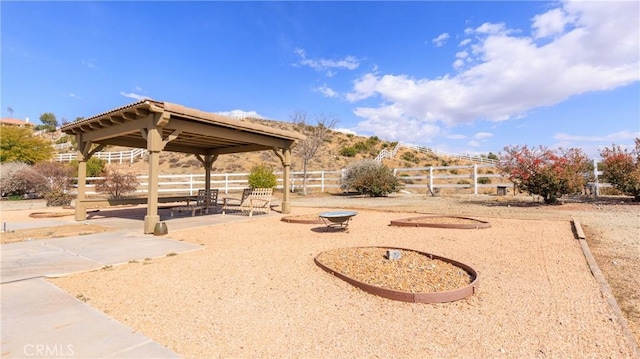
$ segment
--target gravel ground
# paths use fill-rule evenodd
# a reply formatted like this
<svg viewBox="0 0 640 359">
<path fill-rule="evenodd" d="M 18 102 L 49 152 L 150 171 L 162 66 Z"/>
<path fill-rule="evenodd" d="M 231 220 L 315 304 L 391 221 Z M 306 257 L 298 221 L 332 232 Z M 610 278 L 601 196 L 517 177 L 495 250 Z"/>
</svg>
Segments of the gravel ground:
<svg viewBox="0 0 640 359">
<path fill-rule="evenodd" d="M 321 225 L 284 223 L 279 216 L 255 216 L 250 222 L 218 225 L 169 233 L 172 238 L 205 245 L 205 250 L 51 280 L 73 295 L 88 298 L 90 304 L 188 358 L 219 357 L 351 357 L 483 357 L 542 358 L 546 357 L 627 358 L 634 355 L 589 269 L 578 242 L 574 238 L 569 220 L 572 216 L 600 235 L 598 241 L 618 262 L 611 275 L 639 266 L 640 208 L 631 204 L 594 203 L 545 206 L 505 198 L 481 196 L 451 197 L 398 196 L 387 198 L 363 198 L 323 196 L 294 198 L 294 214 L 316 213 L 331 208 L 358 209 L 348 232 L 325 232 Z M 393 301 L 368 294 L 327 273 L 313 263 L 313 258 L 322 252 L 353 246 L 386 246 L 407 248 L 436 254 L 468 264 L 478 271 L 480 282 L 479 293 L 464 300 L 441 304 L 418 304 Z M 399 227 L 388 226 L 390 220 L 409 217 L 416 212 L 474 217 L 491 223 L 491 228 L 475 230 Z"/>
</svg>

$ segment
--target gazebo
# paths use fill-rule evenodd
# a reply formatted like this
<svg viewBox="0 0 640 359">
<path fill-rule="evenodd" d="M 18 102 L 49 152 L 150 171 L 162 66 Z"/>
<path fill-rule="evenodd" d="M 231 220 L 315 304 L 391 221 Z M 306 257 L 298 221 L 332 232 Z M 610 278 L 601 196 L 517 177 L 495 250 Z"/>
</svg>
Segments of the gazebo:
<svg viewBox="0 0 640 359">
<path fill-rule="evenodd" d="M 162 151 L 166 151 L 193 154 L 202 164 L 205 170 L 205 189 L 209 191 L 212 165 L 219 155 L 246 152 L 270 150 L 276 154 L 283 166 L 283 188 L 282 213 L 290 213 L 290 194 L 288 190 L 290 183 L 291 150 L 297 140 L 301 140 L 305 137 L 298 133 L 251 123 L 171 103 L 146 99 L 65 125 L 60 129 L 66 134 L 75 136 L 78 147 L 78 190 L 76 202 L 81 204 L 86 198 L 86 163 L 93 154 L 101 150 L 107 145 L 113 145 L 147 149 L 149 166 L 148 181 L 147 213 L 144 219 L 144 233 L 153 233 L 155 226 L 160 220 L 158 213 L 159 156 Z M 81 221 L 86 219 L 86 207 L 76 205 L 75 220 Z"/>
</svg>

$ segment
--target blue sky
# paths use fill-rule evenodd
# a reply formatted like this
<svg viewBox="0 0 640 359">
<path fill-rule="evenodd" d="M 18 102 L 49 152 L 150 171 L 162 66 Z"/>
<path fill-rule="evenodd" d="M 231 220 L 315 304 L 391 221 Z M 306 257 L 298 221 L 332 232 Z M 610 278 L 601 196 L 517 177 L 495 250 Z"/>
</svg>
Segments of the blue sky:
<svg viewBox="0 0 640 359">
<path fill-rule="evenodd" d="M 24 2 L 1 2 L 1 95 L 2 117 L 13 117 L 35 121 L 45 112 L 54 112 L 59 121 L 91 116 L 147 97 L 213 112 L 248 114 L 287 122 L 294 111 L 306 111 L 312 120 L 317 115 L 336 116 L 339 130 L 427 146 L 443 151 L 477 153 L 500 152 L 505 145 L 580 147 L 594 158 L 602 146 L 618 145 L 631 146 L 635 137 L 640 137 L 640 5 L 639 1 L 483 2 Z"/>
</svg>

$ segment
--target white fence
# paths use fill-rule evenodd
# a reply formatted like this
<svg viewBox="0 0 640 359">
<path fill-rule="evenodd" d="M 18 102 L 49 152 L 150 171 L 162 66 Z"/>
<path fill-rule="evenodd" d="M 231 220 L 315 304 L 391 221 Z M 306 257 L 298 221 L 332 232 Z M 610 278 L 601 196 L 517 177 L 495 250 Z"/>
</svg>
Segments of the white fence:
<svg viewBox="0 0 640 359">
<path fill-rule="evenodd" d="M 147 151 L 144 149 L 134 149 L 129 151 L 107 152 L 97 152 L 92 156 L 107 161 L 107 163 L 117 162 L 121 164 L 125 162 L 133 163 L 137 158 L 143 158 Z M 77 153 L 74 152 L 70 153 L 66 153 L 57 155 L 54 160 L 61 162 L 70 162 L 77 159 Z"/>
<path fill-rule="evenodd" d="M 181 175 L 159 175 L 159 193 L 170 195 L 195 195 L 198 190 L 205 187 L 205 174 L 185 174 Z M 230 192 L 239 191 L 248 187 L 248 173 L 231 173 L 217 174 L 211 173 L 211 188 L 217 188 L 226 194 Z M 330 189 L 339 189 L 342 176 L 342 171 L 315 171 L 311 172 L 307 172 L 307 188 L 313 188 L 318 190 L 324 192 Z M 293 172 L 291 176 L 291 191 L 296 191 L 302 187 L 302 172 Z M 137 176 L 139 184 L 136 193 L 146 193 L 148 190 L 148 176 Z M 93 190 L 94 184 L 96 180 L 102 179 L 105 177 L 87 177 L 87 194 L 96 194 Z M 276 187 L 282 189 L 282 182 L 281 173 L 276 173 L 278 183 Z"/>
<path fill-rule="evenodd" d="M 465 193 L 479 194 L 484 188 L 484 192 L 495 192 L 498 186 L 504 187 L 513 186 L 507 178 L 495 173 L 495 165 L 480 165 L 433 167 L 399 168 L 393 170 L 395 175 L 399 177 L 404 184 L 406 190 L 418 193 L 436 193 L 443 188 L 451 188 L 458 189 Z M 193 195 L 200 189 L 205 187 L 205 174 L 185 174 L 181 175 L 159 175 L 159 192 L 168 195 Z M 306 178 L 307 189 L 320 192 L 335 191 L 342 191 L 341 183 L 345 169 L 336 171 L 308 171 Z M 248 187 L 247 177 L 249 173 L 229 173 L 219 174 L 211 173 L 211 188 L 217 188 L 226 194 Z M 291 172 L 291 191 L 296 191 L 302 188 L 303 172 Z M 148 189 L 148 176 L 138 176 L 139 184 L 137 192 L 146 193 Z M 87 194 L 96 194 L 93 190 L 93 183 L 102 177 L 88 177 L 87 182 Z M 278 180 L 277 188 L 282 188 L 282 182 L 281 173 L 276 173 Z"/>
</svg>

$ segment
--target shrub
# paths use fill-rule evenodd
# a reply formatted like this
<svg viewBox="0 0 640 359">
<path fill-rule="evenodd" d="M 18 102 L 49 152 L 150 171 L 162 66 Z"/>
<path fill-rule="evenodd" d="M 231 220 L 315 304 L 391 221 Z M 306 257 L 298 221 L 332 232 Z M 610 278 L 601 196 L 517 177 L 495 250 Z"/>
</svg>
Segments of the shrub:
<svg viewBox="0 0 640 359">
<path fill-rule="evenodd" d="M 498 170 L 507 175 L 517 188 L 532 195 L 540 195 L 546 204 L 554 203 L 561 195 L 580 193 L 585 182 L 584 174 L 589 166 L 588 158 L 581 150 L 577 149 L 560 150 L 555 152 L 541 146 L 537 149 L 530 149 L 526 146 L 505 146 L 505 153 L 501 155 L 497 165 Z"/>
<path fill-rule="evenodd" d="M 91 157 L 86 163 L 86 177 L 97 177 L 102 175 L 106 165 L 106 161 L 95 157 Z M 78 175 L 78 160 L 74 160 L 70 162 L 74 170 L 74 176 L 77 177 Z"/>
<path fill-rule="evenodd" d="M 393 173 L 388 167 L 373 160 L 367 160 L 354 163 L 347 167 L 345 176 L 342 181 L 342 187 L 355 190 L 360 193 L 375 197 L 385 196 L 391 193 L 399 191 L 402 187 L 402 183 Z"/>
<path fill-rule="evenodd" d="M 359 152 L 357 153 L 368 151 L 370 147 L 367 143 L 360 141 L 358 142 L 356 142 L 353 147 Z"/>
<path fill-rule="evenodd" d="M 353 147 L 343 147 L 342 149 L 341 147 L 340 153 L 342 156 L 349 157 L 355 157 L 358 152 L 358 150 Z"/>
<path fill-rule="evenodd" d="M 73 197 L 67 193 L 73 180 L 73 170 L 72 165 L 53 162 L 39 162 L 33 166 L 22 169 L 15 174 L 23 184 L 24 193 L 35 193 L 37 197 L 42 196 L 47 200 L 46 206 L 54 206 L 69 205 Z"/>
<path fill-rule="evenodd" d="M 614 145 L 610 148 L 606 147 L 600 153 L 602 158 L 603 180 L 611 184 L 614 188 L 627 195 L 635 196 L 635 201 L 640 201 L 640 138 L 635 138 L 635 149 L 631 151 L 624 150 L 619 146 Z"/>
<path fill-rule="evenodd" d="M 492 183 L 491 179 L 487 177 L 480 177 L 477 179 L 477 183 L 482 184 L 488 184 Z"/>
<path fill-rule="evenodd" d="M 124 197 L 125 194 L 133 192 L 136 190 L 139 183 L 135 175 L 130 172 L 124 174 L 119 172 L 116 170 L 105 170 L 103 179 L 96 181 L 95 186 L 95 192 L 106 194 L 111 198 L 115 199 Z"/>
<path fill-rule="evenodd" d="M 251 188 L 272 188 L 276 186 L 277 182 L 276 176 L 273 171 L 272 167 L 268 166 L 265 164 L 260 164 L 252 168 L 248 176 L 248 183 Z"/>
<path fill-rule="evenodd" d="M 32 187 L 25 177 L 19 174 L 23 171 L 31 170 L 27 163 L 17 162 L 0 163 L 0 189 L 2 193 L 2 197 L 20 195 L 27 193 L 32 189 Z"/>
<path fill-rule="evenodd" d="M 401 155 L 401 159 L 406 161 L 408 162 L 412 162 L 417 164 L 419 161 L 419 159 L 414 152 L 406 152 Z"/>
</svg>

